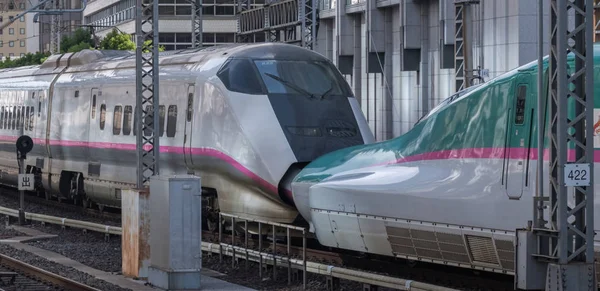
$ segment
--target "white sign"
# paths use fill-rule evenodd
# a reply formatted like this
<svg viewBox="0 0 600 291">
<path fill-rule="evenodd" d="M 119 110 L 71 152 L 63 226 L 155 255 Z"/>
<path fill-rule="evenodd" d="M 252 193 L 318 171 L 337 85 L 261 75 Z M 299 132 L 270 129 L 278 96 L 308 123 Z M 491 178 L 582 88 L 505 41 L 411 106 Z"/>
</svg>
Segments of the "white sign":
<svg viewBox="0 0 600 291">
<path fill-rule="evenodd" d="M 19 174 L 18 177 L 18 190 L 31 191 L 32 191 L 36 188 L 34 188 L 34 183 L 35 175 L 33 174 Z"/>
<path fill-rule="evenodd" d="M 575 186 L 590 186 L 590 165 L 585 163 L 576 164 L 574 163 L 564 164 L 564 182 L 566 187 Z"/>
</svg>

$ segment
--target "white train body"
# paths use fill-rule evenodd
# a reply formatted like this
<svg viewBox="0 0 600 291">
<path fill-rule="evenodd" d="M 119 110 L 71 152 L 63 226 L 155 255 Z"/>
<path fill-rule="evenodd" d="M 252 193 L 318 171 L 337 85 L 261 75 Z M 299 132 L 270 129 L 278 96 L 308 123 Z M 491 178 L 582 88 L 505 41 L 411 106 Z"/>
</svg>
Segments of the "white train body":
<svg viewBox="0 0 600 291">
<path fill-rule="evenodd" d="M 322 154 L 346 146 L 372 142 L 373 138 L 347 84 L 332 64 L 322 56 L 297 46 L 271 43 L 223 46 L 199 50 L 161 53 L 159 95 L 160 113 L 160 175 L 193 173 L 202 177 L 202 187 L 218 196 L 218 208 L 224 212 L 285 223 L 293 222 L 299 216 L 290 198 L 288 181 L 303 165 Z M 105 206 L 120 207 L 121 190 L 135 186 L 137 171 L 135 106 L 136 102 L 135 54 L 121 51 L 97 51 L 87 50 L 74 54 L 53 55 L 42 66 L 0 70 L 0 160 L 1 182 L 15 186 L 18 169 L 14 142 L 22 134 L 33 138 L 35 145 L 26 162 L 28 172 L 37 173 L 38 189 L 62 198 L 81 199 Z M 296 83 L 314 94 L 313 98 L 288 89 L 259 72 L 259 68 Z M 321 99 L 322 87 L 307 88 L 301 82 L 304 74 L 306 79 L 319 78 L 321 83 L 333 86 L 328 95 Z M 321 136 L 308 136 L 302 132 L 293 132 L 297 128 L 319 129 Z M 327 135 L 327 128 L 335 130 Z"/>
<path fill-rule="evenodd" d="M 545 137 L 545 157 L 538 157 L 537 130 L 537 67 L 535 61 L 478 86 L 450 97 L 444 101 L 404 135 L 388 141 L 338 150 L 315 159 L 300 172 L 292 183 L 293 194 L 297 207 L 322 245 L 367 253 L 510 274 L 515 274 L 516 229 L 525 229 L 533 219 L 534 200 L 538 187 L 543 187 L 543 193 L 549 193 L 549 137 Z M 600 165 L 597 153 L 600 149 L 599 131 L 595 130 L 593 139 L 595 156 L 591 158 L 594 176 L 594 245 L 596 260 L 600 255 Z M 600 127 L 600 46 L 596 45 L 594 51 L 595 58 L 593 79 L 595 88 L 594 103 L 594 128 Z M 537 180 L 538 158 L 544 158 L 543 181 Z M 568 198 L 570 208 L 576 207 L 575 188 L 570 186 Z M 568 151 L 569 163 L 575 162 L 575 151 L 571 145 Z M 545 207 L 545 219 L 549 220 L 549 209 Z M 543 130 L 548 132 L 549 115 Z M 542 94 L 548 95 L 548 81 Z M 574 61 L 572 55 L 569 60 L 572 70 Z M 567 109 L 572 116 L 574 104 Z M 580 178 L 591 174 L 581 172 Z M 549 76 L 545 65 L 545 78 Z"/>
</svg>

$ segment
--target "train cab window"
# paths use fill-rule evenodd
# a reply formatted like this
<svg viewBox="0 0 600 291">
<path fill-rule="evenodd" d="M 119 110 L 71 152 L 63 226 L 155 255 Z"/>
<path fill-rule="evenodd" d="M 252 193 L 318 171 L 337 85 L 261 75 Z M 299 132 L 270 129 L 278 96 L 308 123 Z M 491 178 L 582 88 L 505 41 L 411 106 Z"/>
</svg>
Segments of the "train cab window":
<svg viewBox="0 0 600 291">
<path fill-rule="evenodd" d="M 92 119 L 95 119 L 96 107 L 96 95 L 95 93 L 92 97 L 92 101 L 91 116 Z"/>
<path fill-rule="evenodd" d="M 254 62 L 269 93 L 280 94 L 299 94 L 303 95 L 314 94 L 318 96 L 323 94 L 334 95 L 351 96 L 351 93 L 341 74 L 330 63 L 323 61 L 298 61 L 276 60 L 255 60 Z"/>
<path fill-rule="evenodd" d="M 130 135 L 132 127 L 132 106 L 128 106 L 130 105 L 126 106 L 125 107 L 124 111 L 123 128 L 123 135 Z"/>
<path fill-rule="evenodd" d="M 176 133 L 177 115 L 177 107 L 176 105 L 172 105 L 168 107 L 167 131 L 167 137 L 174 137 Z"/>
<path fill-rule="evenodd" d="M 515 118 L 515 123 L 516 125 L 520 125 L 524 124 L 525 110 L 525 106 L 527 90 L 527 86 L 525 85 L 519 85 L 517 89 L 516 103 Z"/>
<path fill-rule="evenodd" d="M 101 130 L 104 130 L 105 126 L 106 112 L 106 105 L 104 104 L 102 104 L 100 108 L 100 118 L 99 125 Z"/>
<path fill-rule="evenodd" d="M 122 123 L 121 125 L 122 117 L 122 106 L 115 106 L 114 110 L 113 121 L 113 135 L 120 135 L 121 131 Z"/>
<path fill-rule="evenodd" d="M 258 73 L 250 60 L 242 59 L 232 59 L 223 66 L 217 74 L 227 89 L 231 91 L 248 94 L 263 94 L 264 92 L 258 77 Z"/>
</svg>

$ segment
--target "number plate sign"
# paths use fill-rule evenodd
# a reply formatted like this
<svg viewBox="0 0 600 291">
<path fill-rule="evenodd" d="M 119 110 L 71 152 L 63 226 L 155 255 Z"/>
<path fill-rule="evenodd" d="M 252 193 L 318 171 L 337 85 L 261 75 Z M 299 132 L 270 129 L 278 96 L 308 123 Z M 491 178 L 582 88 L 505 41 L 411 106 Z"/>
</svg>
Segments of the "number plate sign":
<svg viewBox="0 0 600 291">
<path fill-rule="evenodd" d="M 33 174 L 19 174 L 18 177 L 18 190 L 31 191 L 32 191 L 36 188 L 34 188 L 34 183 L 35 175 Z"/>
<path fill-rule="evenodd" d="M 585 163 L 580 163 L 576 164 L 574 163 L 564 164 L 564 182 L 566 187 L 575 186 L 590 186 L 590 165 Z"/>
</svg>

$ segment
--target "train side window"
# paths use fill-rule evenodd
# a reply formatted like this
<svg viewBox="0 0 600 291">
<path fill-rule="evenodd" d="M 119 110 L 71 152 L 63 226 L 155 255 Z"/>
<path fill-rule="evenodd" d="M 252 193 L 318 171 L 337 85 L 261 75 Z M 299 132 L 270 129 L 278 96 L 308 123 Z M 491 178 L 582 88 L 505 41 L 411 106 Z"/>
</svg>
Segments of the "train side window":
<svg viewBox="0 0 600 291">
<path fill-rule="evenodd" d="M 27 132 L 28 131 L 30 130 L 29 123 L 30 107 L 28 106 L 26 106 L 25 110 L 26 112 L 24 120 L 24 128 Z"/>
<path fill-rule="evenodd" d="M 104 104 L 102 104 L 100 110 L 100 118 L 99 125 L 101 130 L 104 130 L 105 126 L 106 112 L 106 105 Z"/>
<path fill-rule="evenodd" d="M 519 85 L 517 89 L 516 103 L 515 118 L 515 123 L 516 125 L 520 125 L 524 124 L 525 108 L 526 97 L 527 91 L 527 86 L 525 85 Z"/>
<path fill-rule="evenodd" d="M 0 129 L 3 129 L 4 128 L 5 112 L 4 106 L 1 106 L 0 113 Z"/>
<path fill-rule="evenodd" d="M 177 112 L 177 107 L 176 105 L 172 105 L 168 107 L 167 132 L 167 137 L 174 137 L 176 133 Z"/>
<path fill-rule="evenodd" d="M 92 107 L 91 118 L 94 119 L 95 119 L 96 107 L 96 94 L 94 94 L 92 98 Z"/>
<path fill-rule="evenodd" d="M 130 135 L 131 131 L 132 121 L 132 106 L 128 106 L 125 106 L 124 112 L 123 129 L 123 135 Z"/>
<path fill-rule="evenodd" d="M 29 121 L 29 128 L 32 132 L 34 128 L 34 114 L 35 108 L 32 106 L 30 106 Z"/>
<path fill-rule="evenodd" d="M 137 132 L 137 125 L 138 119 L 136 111 L 137 113 L 137 105 L 136 107 L 135 105 L 134 110 L 133 116 L 134 114 L 133 120 L 134 118 L 133 125 L 133 135 L 136 136 Z"/>
<path fill-rule="evenodd" d="M 12 110 L 11 119 L 11 125 L 10 125 L 12 130 L 15 130 L 16 126 L 17 112 L 17 106 L 13 106 Z"/>
<path fill-rule="evenodd" d="M 163 136 L 164 135 L 165 125 L 165 106 L 163 105 L 159 105 L 159 136 Z M 150 132 L 149 130 L 145 130 L 144 132 L 144 136 L 150 136 Z M 148 112 L 149 112 L 151 108 L 150 106 L 146 106 L 145 110 Z M 149 116 L 145 117 L 148 118 L 149 118 Z"/>
<path fill-rule="evenodd" d="M 121 131 L 121 129 L 122 123 L 121 125 L 122 117 L 122 106 L 115 106 L 114 110 L 113 121 L 113 135 L 120 135 Z"/>
<path fill-rule="evenodd" d="M 188 96 L 187 114 L 187 121 L 190 122 L 192 118 L 193 108 L 193 93 L 189 93 Z"/>
<path fill-rule="evenodd" d="M 22 128 L 22 106 L 17 106 L 17 110 L 16 125 L 16 129 L 19 130 Z"/>
<path fill-rule="evenodd" d="M 163 105 L 159 105 L 159 124 L 160 131 L 159 133 L 161 138 L 164 134 L 165 130 L 165 106 Z"/>
</svg>

